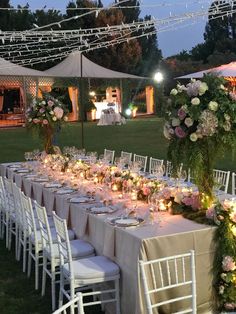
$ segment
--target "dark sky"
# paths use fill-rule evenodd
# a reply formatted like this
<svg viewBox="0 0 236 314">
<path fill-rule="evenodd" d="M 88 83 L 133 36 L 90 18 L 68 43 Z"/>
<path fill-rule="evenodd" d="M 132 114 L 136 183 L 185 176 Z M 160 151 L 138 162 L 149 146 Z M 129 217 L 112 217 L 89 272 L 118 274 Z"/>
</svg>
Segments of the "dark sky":
<svg viewBox="0 0 236 314">
<path fill-rule="evenodd" d="M 158 34 L 158 38 L 159 46 L 162 50 L 163 56 L 166 57 L 178 53 L 184 49 L 189 50 L 198 43 L 203 42 L 203 34 L 206 22 L 206 18 L 202 18 L 198 21 L 193 19 L 185 23 L 180 24 L 179 26 L 165 32 Z M 196 12 L 200 10 L 207 10 L 211 1 L 205 0 L 203 1 L 189 0 L 141 0 L 141 15 L 143 16 L 147 14 L 159 19 L 168 18 L 169 16 L 182 15 L 191 12 Z M 11 4 L 14 6 L 18 4 L 24 5 L 28 2 L 31 9 L 42 8 L 47 4 L 47 8 L 53 8 L 64 11 L 69 0 L 40 0 L 42 1 L 34 0 L 11 0 Z M 112 3 L 112 0 L 101 0 L 105 7 L 106 6 Z M 160 6 L 156 6 L 158 3 Z"/>
</svg>

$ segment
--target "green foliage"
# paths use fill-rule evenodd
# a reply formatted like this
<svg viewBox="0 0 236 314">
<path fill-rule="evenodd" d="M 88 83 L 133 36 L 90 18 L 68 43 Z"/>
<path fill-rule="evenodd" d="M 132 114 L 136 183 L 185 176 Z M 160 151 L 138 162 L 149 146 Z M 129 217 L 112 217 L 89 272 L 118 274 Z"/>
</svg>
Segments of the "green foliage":
<svg viewBox="0 0 236 314">
<path fill-rule="evenodd" d="M 213 168 L 217 159 L 222 156 L 227 149 L 232 149 L 236 147 L 236 102 L 224 87 L 224 80 L 215 76 L 210 75 L 206 75 L 202 81 L 195 81 L 187 85 L 186 87 L 179 85 L 171 92 L 172 96 L 170 110 L 167 115 L 168 122 L 165 126 L 165 134 L 170 140 L 168 151 L 168 157 L 172 162 L 175 171 L 182 163 L 190 169 L 200 192 L 205 193 L 212 199 L 212 191 L 214 183 L 213 176 Z"/>
</svg>

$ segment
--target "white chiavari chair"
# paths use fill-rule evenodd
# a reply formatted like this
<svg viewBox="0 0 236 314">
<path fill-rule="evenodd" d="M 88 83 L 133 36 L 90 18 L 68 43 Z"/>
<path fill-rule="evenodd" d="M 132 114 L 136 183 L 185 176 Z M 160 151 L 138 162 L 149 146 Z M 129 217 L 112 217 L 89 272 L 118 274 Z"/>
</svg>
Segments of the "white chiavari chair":
<svg viewBox="0 0 236 314">
<path fill-rule="evenodd" d="M 133 160 L 135 163 L 139 163 L 140 167 L 140 171 L 145 172 L 146 172 L 146 169 L 148 156 L 144 156 L 136 154 L 134 154 L 134 156 Z"/>
<path fill-rule="evenodd" d="M 132 153 L 121 151 L 121 156 L 120 156 L 124 161 L 126 165 L 129 165 L 131 163 L 132 157 Z"/>
<path fill-rule="evenodd" d="M 43 249 L 43 265 L 42 288 L 42 296 L 46 295 L 45 294 L 46 280 L 46 275 L 48 275 L 51 279 L 52 308 L 54 311 L 56 307 L 56 298 L 55 294 L 56 282 L 56 275 L 60 273 L 59 267 L 60 265 L 60 259 L 58 247 L 58 244 L 53 242 L 51 231 L 52 230 L 49 225 L 47 214 L 45 207 L 40 206 L 39 204 L 35 203 L 35 207 L 38 217 L 40 227 Z M 89 243 L 82 240 L 70 240 L 70 243 L 72 255 L 72 260 L 76 259 L 94 256 L 94 248 Z M 48 268 L 48 262 L 50 266 Z"/>
<path fill-rule="evenodd" d="M 149 166 L 149 172 L 151 175 L 154 171 L 155 172 L 156 169 L 163 166 L 164 160 L 162 159 L 155 159 L 157 158 L 150 157 Z"/>
<path fill-rule="evenodd" d="M 113 164 L 114 162 L 115 151 L 113 150 L 104 149 L 104 160 L 107 160 L 105 161 L 110 163 L 108 164 Z"/>
<path fill-rule="evenodd" d="M 230 171 L 226 171 L 214 169 L 213 171 L 214 181 L 218 187 L 218 189 L 216 186 L 216 190 L 217 194 L 223 193 L 227 193 L 228 192 L 228 188 L 230 176 Z"/>
<path fill-rule="evenodd" d="M 14 183 L 12 184 L 13 198 L 14 196 L 15 211 L 16 223 L 15 221 L 16 227 L 16 239 L 17 243 L 16 245 L 17 249 L 16 254 L 16 258 L 19 262 L 20 258 L 21 252 L 21 247 L 23 247 L 23 272 L 25 272 L 26 268 L 26 256 L 28 237 L 27 226 L 25 218 L 25 213 L 22 208 L 21 195 L 21 191 L 19 187 Z"/>
<path fill-rule="evenodd" d="M 234 171 L 232 174 L 232 195 L 234 195 L 235 197 L 236 193 L 236 174 Z"/>
<path fill-rule="evenodd" d="M 93 291 L 86 294 L 94 297 L 101 297 L 101 300 L 93 301 L 87 303 L 83 306 L 88 306 L 98 304 L 102 305 L 106 303 L 115 302 L 116 306 L 116 314 L 120 314 L 119 284 L 119 267 L 107 258 L 103 256 L 95 256 L 78 260 L 72 260 L 72 254 L 67 231 L 66 221 L 62 219 L 53 213 L 54 222 L 57 230 L 58 242 L 61 266 L 60 277 L 59 309 L 62 305 L 64 295 L 69 300 L 74 299 L 76 291 L 76 288 L 82 288 L 87 287 L 93 290 Z M 105 290 L 101 290 L 100 284 L 109 282 L 114 285 L 114 288 L 109 288 Z M 74 314 L 74 305 L 71 305 L 71 314 Z M 65 285 L 69 283 L 70 289 L 66 291 Z M 99 292 L 95 290 L 98 284 L 99 288 Z"/>
<path fill-rule="evenodd" d="M 143 284 L 147 313 L 151 314 L 155 313 L 158 308 L 164 305 L 168 305 L 173 310 L 169 310 L 169 313 L 190 313 L 195 314 L 197 313 L 196 304 L 196 284 L 194 251 L 190 251 L 189 253 L 167 257 L 149 261 L 139 261 L 142 282 Z M 185 309 L 181 307 L 181 311 L 176 312 L 176 305 L 181 301 L 188 301 L 184 303 L 186 307 Z M 173 292 L 173 288 L 178 289 L 178 295 Z M 160 299 L 160 295 L 162 295 L 162 299 Z M 165 292 L 165 294 L 161 293 Z"/>
</svg>

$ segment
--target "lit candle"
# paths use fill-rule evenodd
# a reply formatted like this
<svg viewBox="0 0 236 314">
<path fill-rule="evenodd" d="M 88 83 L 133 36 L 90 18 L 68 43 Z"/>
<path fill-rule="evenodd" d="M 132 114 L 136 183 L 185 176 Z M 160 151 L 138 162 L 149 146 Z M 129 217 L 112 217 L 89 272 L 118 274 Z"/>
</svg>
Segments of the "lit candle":
<svg viewBox="0 0 236 314">
<path fill-rule="evenodd" d="M 137 192 L 136 191 L 132 191 L 131 196 L 131 200 L 136 201 L 137 199 Z"/>
<path fill-rule="evenodd" d="M 166 209 L 166 207 L 163 200 L 160 200 L 159 205 L 158 207 L 160 211 L 165 211 Z"/>
<path fill-rule="evenodd" d="M 112 191 L 114 191 L 114 192 L 118 190 L 118 186 L 115 184 L 113 184 L 112 187 Z"/>
</svg>

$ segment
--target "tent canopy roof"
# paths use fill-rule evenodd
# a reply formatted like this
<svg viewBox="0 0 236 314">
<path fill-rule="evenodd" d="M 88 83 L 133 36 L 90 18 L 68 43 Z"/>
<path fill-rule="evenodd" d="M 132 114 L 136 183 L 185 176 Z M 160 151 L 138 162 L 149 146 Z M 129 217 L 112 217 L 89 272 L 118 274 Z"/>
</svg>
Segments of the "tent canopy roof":
<svg viewBox="0 0 236 314">
<path fill-rule="evenodd" d="M 0 76 L 18 76 L 39 77 L 50 77 L 42 71 L 35 70 L 24 67 L 13 63 L 2 58 L 0 58 Z"/>
<path fill-rule="evenodd" d="M 88 59 L 83 55 L 81 56 L 81 52 L 76 51 L 69 54 L 62 62 L 44 72 L 53 77 L 65 77 L 70 78 L 68 77 L 78 78 L 82 77 L 85 78 L 119 78 L 144 79 L 148 79 L 146 78 L 111 70 L 101 66 L 93 62 Z M 82 60 L 82 70 L 81 67 L 81 58 Z"/>
<path fill-rule="evenodd" d="M 217 76 L 230 77 L 236 77 L 236 62 L 231 62 L 231 63 L 223 65 L 206 70 L 197 72 L 182 76 L 176 78 L 179 79 L 186 79 L 197 78 L 201 78 L 205 75 L 203 74 L 212 73 L 213 73 L 217 75 Z"/>
</svg>

